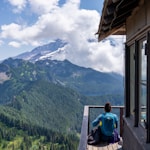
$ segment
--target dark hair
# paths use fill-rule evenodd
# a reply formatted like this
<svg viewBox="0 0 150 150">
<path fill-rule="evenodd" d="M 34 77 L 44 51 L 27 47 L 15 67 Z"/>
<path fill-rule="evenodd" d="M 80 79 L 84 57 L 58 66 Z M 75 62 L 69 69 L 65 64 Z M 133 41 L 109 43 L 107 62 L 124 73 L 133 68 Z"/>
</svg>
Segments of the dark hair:
<svg viewBox="0 0 150 150">
<path fill-rule="evenodd" d="M 106 112 L 110 112 L 111 110 L 111 104 L 110 103 L 106 103 L 104 108 Z"/>
</svg>

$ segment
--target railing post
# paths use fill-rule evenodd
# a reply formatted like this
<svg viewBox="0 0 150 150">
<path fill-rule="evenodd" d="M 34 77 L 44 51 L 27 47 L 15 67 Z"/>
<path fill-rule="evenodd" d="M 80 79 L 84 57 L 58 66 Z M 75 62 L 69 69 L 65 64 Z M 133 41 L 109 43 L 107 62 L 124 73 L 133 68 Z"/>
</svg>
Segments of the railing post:
<svg viewBox="0 0 150 150">
<path fill-rule="evenodd" d="M 122 138 L 123 130 L 123 110 L 124 110 L 121 106 L 120 109 L 120 135 Z"/>
<path fill-rule="evenodd" d="M 87 142 L 88 128 L 88 121 L 89 107 L 88 106 L 84 106 L 84 111 L 82 124 L 81 133 L 80 141 L 79 145 L 78 150 L 86 150 L 87 148 Z"/>
<path fill-rule="evenodd" d="M 88 133 L 86 134 L 89 134 L 90 130 L 90 107 L 88 107 Z"/>
</svg>

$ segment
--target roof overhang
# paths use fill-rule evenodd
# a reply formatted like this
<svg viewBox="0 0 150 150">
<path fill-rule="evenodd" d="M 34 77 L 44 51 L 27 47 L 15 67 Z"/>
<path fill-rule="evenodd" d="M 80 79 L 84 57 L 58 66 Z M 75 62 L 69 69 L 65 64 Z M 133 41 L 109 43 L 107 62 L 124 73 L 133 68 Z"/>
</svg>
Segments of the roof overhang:
<svg viewBox="0 0 150 150">
<path fill-rule="evenodd" d="M 98 35 L 98 41 L 100 41 L 107 37 L 107 36 L 112 35 L 125 35 L 126 33 L 126 25 L 125 27 L 126 20 L 138 6 L 141 0 L 104 0 L 103 9 L 98 31 L 97 33 Z"/>
</svg>

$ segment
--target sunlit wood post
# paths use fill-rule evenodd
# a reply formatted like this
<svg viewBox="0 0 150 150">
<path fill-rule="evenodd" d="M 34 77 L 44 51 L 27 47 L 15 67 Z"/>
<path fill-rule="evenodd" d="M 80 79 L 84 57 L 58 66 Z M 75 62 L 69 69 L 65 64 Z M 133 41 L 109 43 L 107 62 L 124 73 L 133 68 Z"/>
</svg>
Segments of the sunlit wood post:
<svg viewBox="0 0 150 150">
<path fill-rule="evenodd" d="M 79 145 L 78 150 L 86 150 L 87 148 L 87 138 L 89 128 L 88 130 L 89 127 L 88 126 L 88 121 L 89 117 L 88 119 L 89 111 L 89 107 L 88 106 L 84 106 L 84 111 L 82 125 L 81 132 L 80 141 Z"/>
</svg>

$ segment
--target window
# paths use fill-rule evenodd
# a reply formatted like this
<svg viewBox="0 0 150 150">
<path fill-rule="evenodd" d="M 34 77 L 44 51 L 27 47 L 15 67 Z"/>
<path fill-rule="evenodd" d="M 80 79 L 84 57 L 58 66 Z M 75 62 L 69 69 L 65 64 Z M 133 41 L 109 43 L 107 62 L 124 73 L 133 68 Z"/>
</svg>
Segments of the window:
<svg viewBox="0 0 150 150">
<path fill-rule="evenodd" d="M 134 44 L 128 45 L 126 43 L 126 47 L 125 56 L 126 56 L 125 63 L 125 76 L 126 76 L 125 80 L 125 84 L 126 112 L 126 117 L 134 116 L 130 118 L 133 119 L 134 123 L 134 127 L 141 127 L 138 129 L 142 129 L 142 132 L 145 132 L 146 138 L 146 142 L 150 144 L 150 91 L 150 42 L 150 32 L 148 32 L 147 35 L 139 40 L 134 40 Z M 140 128 L 142 127 L 138 125 L 141 124 L 144 128 Z M 146 130 L 144 130 L 145 127 Z"/>
<path fill-rule="evenodd" d="M 146 72 L 147 66 L 147 57 L 145 54 L 145 48 L 146 40 L 144 39 L 140 39 L 142 40 L 137 41 L 129 47 L 130 51 L 129 55 L 130 55 L 128 59 L 131 59 L 129 60 L 130 62 L 129 66 L 130 70 L 130 83 L 129 81 L 130 89 L 130 110 L 130 115 L 134 116 L 135 122 L 135 126 L 138 126 L 138 123 L 141 123 L 144 127 L 144 123 L 146 120 L 146 103 L 147 97 L 146 93 L 147 83 L 147 76 L 146 78 L 147 70 Z"/>
<path fill-rule="evenodd" d="M 140 116 L 139 116 L 140 118 L 139 119 L 142 125 L 144 125 L 144 123 L 146 120 L 146 101 L 147 97 L 146 93 L 147 79 L 147 75 L 146 77 L 147 73 L 146 71 L 147 67 L 147 58 L 145 54 L 145 48 L 146 40 L 143 39 L 139 41 L 139 48 L 140 60 L 139 58 L 140 64 L 139 69 L 140 77 L 140 81 L 139 86 L 140 90 L 139 97 L 139 106 L 140 104 L 139 110 L 140 108 L 139 112 Z"/>
</svg>

